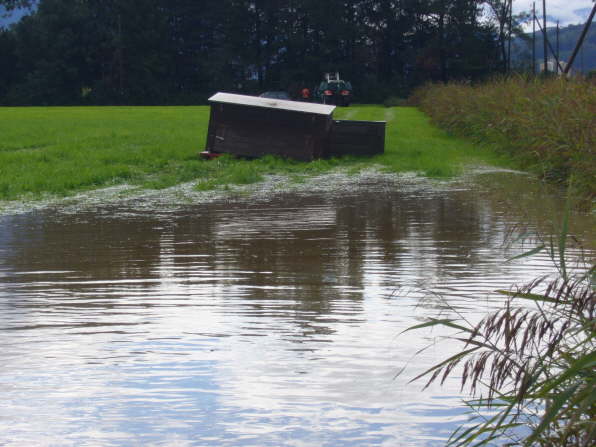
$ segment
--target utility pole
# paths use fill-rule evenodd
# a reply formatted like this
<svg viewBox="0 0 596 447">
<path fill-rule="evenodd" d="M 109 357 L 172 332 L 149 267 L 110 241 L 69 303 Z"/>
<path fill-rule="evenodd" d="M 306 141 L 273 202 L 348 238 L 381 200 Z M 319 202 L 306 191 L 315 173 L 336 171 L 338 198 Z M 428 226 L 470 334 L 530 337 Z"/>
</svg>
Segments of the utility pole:
<svg viewBox="0 0 596 447">
<path fill-rule="evenodd" d="M 559 20 L 557 20 L 556 31 L 556 51 L 555 55 L 556 61 L 556 73 L 559 74 L 559 67 L 560 63 L 558 62 L 560 61 L 559 54 L 560 56 L 559 49 Z"/>
<path fill-rule="evenodd" d="M 510 72 L 511 70 L 511 51 L 512 29 L 512 1 L 514 0 L 509 0 L 509 15 L 508 32 L 509 30 L 508 39 L 508 62 L 507 71 Z"/>
<path fill-rule="evenodd" d="M 543 50 L 544 74 L 547 75 L 548 73 L 548 63 L 547 44 L 546 21 L 546 0 L 543 0 L 543 25 L 542 29 L 543 35 Z"/>
<path fill-rule="evenodd" d="M 571 56 L 564 70 L 564 74 L 568 73 L 575 59 L 580 48 L 582 47 L 583 41 L 589 29 L 593 19 L 596 12 L 596 2 L 593 7 L 590 15 L 579 38 L 577 43 Z"/>
<path fill-rule="evenodd" d="M 536 36 L 536 11 L 535 2 L 533 2 L 532 23 L 533 23 L 532 32 L 532 72 L 535 76 L 536 72 L 536 50 L 535 46 Z"/>
<path fill-rule="evenodd" d="M 552 55 L 555 55 L 556 53 L 555 49 L 553 47 L 548 39 L 546 41 L 548 50 L 549 50 Z M 559 63 L 558 71 L 562 73 L 564 72 L 563 68 L 562 68 Z M 540 31 L 543 32 L 543 29 L 541 25 L 540 26 L 540 21 L 537 21 Z M 552 71 L 554 74 L 555 70 L 554 67 Z"/>
</svg>

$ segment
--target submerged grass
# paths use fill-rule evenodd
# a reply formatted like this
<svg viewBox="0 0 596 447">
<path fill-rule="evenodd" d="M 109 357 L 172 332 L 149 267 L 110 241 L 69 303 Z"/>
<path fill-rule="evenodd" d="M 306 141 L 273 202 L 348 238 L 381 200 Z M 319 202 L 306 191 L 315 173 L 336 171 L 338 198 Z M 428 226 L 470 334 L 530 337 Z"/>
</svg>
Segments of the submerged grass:
<svg viewBox="0 0 596 447">
<path fill-rule="evenodd" d="M 242 160 L 225 157 L 215 161 L 202 161 L 196 156 L 204 147 L 209 114 L 208 106 L 190 107 L 104 107 L 0 108 L 0 200 L 9 200 L 40 197 L 47 194 L 63 196 L 86 190 L 126 183 L 159 189 L 194 180 L 198 181 L 197 188 L 205 190 L 229 184 L 246 184 L 261 181 L 266 174 L 285 174 L 297 181 L 302 181 L 304 176 L 319 174 L 339 167 L 353 173 L 375 164 L 393 172 L 412 171 L 432 177 L 448 177 L 458 174 L 465 164 L 498 163 L 497 157 L 489 151 L 480 151 L 474 144 L 451 136 L 431 125 L 425 115 L 416 109 L 404 107 L 357 106 L 336 110 L 334 117 L 361 120 L 387 120 L 386 154 L 371 158 L 348 157 L 304 163 L 272 157 L 255 160 Z"/>
</svg>

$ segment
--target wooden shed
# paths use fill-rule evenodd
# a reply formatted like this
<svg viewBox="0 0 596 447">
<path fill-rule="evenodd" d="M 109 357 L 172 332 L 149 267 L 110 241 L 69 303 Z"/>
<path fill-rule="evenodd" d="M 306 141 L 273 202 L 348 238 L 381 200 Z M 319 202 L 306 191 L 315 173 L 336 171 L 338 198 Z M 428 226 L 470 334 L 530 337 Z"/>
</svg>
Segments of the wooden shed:
<svg viewBox="0 0 596 447">
<path fill-rule="evenodd" d="M 303 161 L 309 161 L 319 158 L 351 154 L 356 155 L 371 155 L 382 153 L 384 149 L 385 122 L 351 121 L 336 121 L 332 116 L 335 106 L 224 93 L 217 93 L 209 99 L 211 105 L 210 118 L 205 153 L 210 154 L 228 153 L 241 156 L 256 157 L 270 154 L 278 155 Z"/>
</svg>

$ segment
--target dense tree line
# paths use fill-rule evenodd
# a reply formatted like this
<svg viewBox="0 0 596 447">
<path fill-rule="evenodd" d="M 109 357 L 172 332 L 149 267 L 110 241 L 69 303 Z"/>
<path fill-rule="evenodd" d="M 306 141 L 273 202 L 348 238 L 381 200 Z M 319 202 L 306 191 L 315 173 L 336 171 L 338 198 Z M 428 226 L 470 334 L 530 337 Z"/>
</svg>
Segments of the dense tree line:
<svg viewBox="0 0 596 447">
<path fill-rule="evenodd" d="M 251 93 L 272 89 L 293 91 L 301 86 L 314 86 L 326 71 L 338 71 L 354 84 L 356 101 L 380 101 L 389 95 L 404 95 L 413 87 L 429 80 L 478 79 L 503 68 L 498 17 L 491 17 L 485 2 L 473 0 L 61 0 L 39 0 L 30 14 L 0 34 L 0 104 L 174 104 L 203 102 L 207 96 L 218 90 Z M 32 2 L 14 0 L 0 0 L 8 8 Z"/>
</svg>

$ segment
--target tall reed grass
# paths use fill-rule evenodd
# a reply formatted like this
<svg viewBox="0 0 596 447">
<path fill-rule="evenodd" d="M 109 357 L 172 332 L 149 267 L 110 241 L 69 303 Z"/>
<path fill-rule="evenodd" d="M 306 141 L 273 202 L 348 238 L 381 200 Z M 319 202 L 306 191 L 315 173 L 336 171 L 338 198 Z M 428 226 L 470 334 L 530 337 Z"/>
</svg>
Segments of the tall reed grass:
<svg viewBox="0 0 596 447">
<path fill-rule="evenodd" d="M 586 259 L 587 266 L 570 272 L 567 243 L 575 239 L 566 232 L 569 224 L 567 211 L 561 225 L 561 236 L 556 240 L 546 241 L 513 259 L 531 256 L 543 250 L 548 251 L 558 273 L 550 277 L 540 277 L 522 287 L 499 291 L 506 299 L 501 308 L 491 313 L 475 325 L 463 319 L 432 318 L 407 330 L 438 326 L 454 329 L 456 333 L 445 338 L 450 343 L 461 343 L 461 351 L 432 367 L 412 380 L 427 378 L 426 386 L 437 381 L 443 383 L 447 377 L 457 374 L 460 378 L 462 390 L 466 389 L 473 397 L 465 402 L 473 416 L 470 423 L 462 426 L 453 433 L 447 445 L 452 446 L 475 446 L 488 445 L 562 447 L 592 447 L 596 438 L 596 267 Z"/>
<path fill-rule="evenodd" d="M 471 137 L 519 160 L 523 166 L 537 168 L 543 177 L 552 181 L 566 183 L 571 182 L 592 199 L 596 196 L 596 83 L 583 80 L 574 80 L 513 77 L 497 79 L 480 85 L 471 85 L 460 83 L 426 85 L 415 92 L 411 100 L 430 116 L 435 124 L 455 135 Z"/>
</svg>

